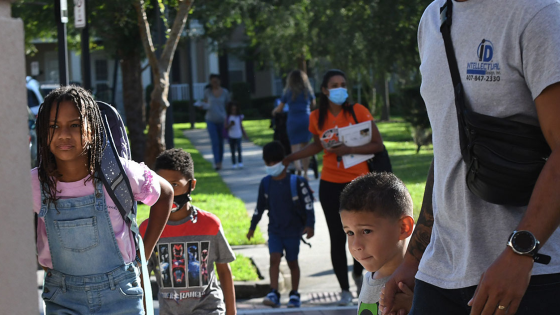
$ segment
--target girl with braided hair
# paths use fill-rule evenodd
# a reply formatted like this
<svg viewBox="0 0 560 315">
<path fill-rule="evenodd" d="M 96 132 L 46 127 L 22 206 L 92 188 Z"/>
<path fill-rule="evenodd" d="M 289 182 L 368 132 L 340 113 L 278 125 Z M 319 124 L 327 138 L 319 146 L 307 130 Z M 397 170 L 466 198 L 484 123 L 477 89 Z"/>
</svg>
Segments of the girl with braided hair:
<svg viewBox="0 0 560 315">
<path fill-rule="evenodd" d="M 63 86 L 51 92 L 40 107 L 37 118 L 38 158 L 38 167 L 31 171 L 34 212 L 38 214 L 37 233 L 37 246 L 38 260 L 45 271 L 43 295 L 47 314 L 83 314 L 96 312 L 102 314 L 145 314 L 142 300 L 143 292 L 140 282 L 135 243 L 129 227 L 122 218 L 115 204 L 103 186 L 98 172 L 103 151 L 105 147 L 101 111 L 89 92 L 77 86 Z M 169 183 L 157 175 L 143 164 L 120 159 L 130 183 L 135 200 L 151 206 L 149 227 L 144 239 L 145 255 L 150 256 L 168 218 L 173 196 L 173 190 Z"/>
</svg>

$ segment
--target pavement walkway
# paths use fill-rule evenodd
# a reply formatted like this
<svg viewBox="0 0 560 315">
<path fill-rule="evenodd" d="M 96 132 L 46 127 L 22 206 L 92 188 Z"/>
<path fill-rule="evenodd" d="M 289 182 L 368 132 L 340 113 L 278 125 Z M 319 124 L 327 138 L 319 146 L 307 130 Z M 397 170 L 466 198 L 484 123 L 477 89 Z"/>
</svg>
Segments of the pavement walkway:
<svg viewBox="0 0 560 315">
<path fill-rule="evenodd" d="M 345 309 L 333 308 L 339 298 L 340 288 L 333 271 L 330 259 L 330 247 L 328 230 L 326 222 L 318 197 L 319 180 L 313 178 L 310 170 L 310 186 L 315 192 L 316 201 L 314 205 L 316 218 L 315 235 L 310 241 L 312 248 L 302 243 L 300 249 L 299 260 L 301 275 L 299 291 L 302 299 L 302 307 L 312 307 L 305 310 L 305 314 L 355 314 L 356 306 Z M 266 175 L 262 158 L 262 148 L 244 140 L 243 145 L 243 169 L 233 169 L 228 144 L 225 145 L 223 167 L 219 173 L 234 195 L 244 202 L 249 215 L 252 215 L 255 208 L 260 180 Z M 285 307 L 288 300 L 287 294 L 291 288 L 289 271 L 286 262 L 282 260 L 281 271 L 284 282 L 281 300 L 283 308 L 273 310 L 262 305 L 262 298 L 247 300 L 238 300 L 238 314 L 261 314 L 258 310 L 271 312 L 288 311 Z M 262 275 L 268 280 L 269 266 L 269 257 L 267 245 L 258 245 L 256 246 L 235 246 L 234 251 L 252 258 Z M 206 160 L 213 162 L 210 140 L 207 131 L 203 129 L 185 130 L 185 135 Z M 356 288 L 350 273 L 352 264 L 351 256 L 347 250 L 350 285 L 350 289 L 356 298 Z M 264 215 L 259 226 L 266 240 L 267 234 L 268 216 Z M 326 306 L 331 307 L 326 310 L 314 308 Z M 333 313 L 326 313 L 330 309 Z"/>
</svg>

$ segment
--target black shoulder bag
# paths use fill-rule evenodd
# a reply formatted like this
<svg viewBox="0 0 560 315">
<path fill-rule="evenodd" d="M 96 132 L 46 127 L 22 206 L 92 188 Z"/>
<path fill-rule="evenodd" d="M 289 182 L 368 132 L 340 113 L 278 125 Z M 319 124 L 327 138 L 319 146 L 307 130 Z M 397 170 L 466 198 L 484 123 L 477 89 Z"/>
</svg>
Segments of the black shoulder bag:
<svg viewBox="0 0 560 315">
<path fill-rule="evenodd" d="M 392 173 L 392 167 L 388 153 L 384 145 L 383 147 L 383 151 L 374 154 L 372 158 L 367 160 L 368 170 L 371 172 L 388 172 Z M 359 122 L 355 114 L 354 110 L 353 105 L 349 105 L 349 110 L 356 124 L 360 123 Z"/>
<path fill-rule="evenodd" d="M 468 168 L 468 172 L 466 180 L 469 190 L 477 196 L 490 203 L 512 206 L 524 206 L 528 204 L 538 177 L 551 152 L 550 148 L 543 135 L 540 127 L 495 117 L 489 116 L 474 112 L 466 107 L 463 88 L 451 38 L 452 10 L 452 0 L 447 0 L 446 4 L 440 9 L 441 24 L 440 31 L 443 37 L 447 58 L 451 74 L 454 90 L 460 141 L 461 155 Z"/>
</svg>

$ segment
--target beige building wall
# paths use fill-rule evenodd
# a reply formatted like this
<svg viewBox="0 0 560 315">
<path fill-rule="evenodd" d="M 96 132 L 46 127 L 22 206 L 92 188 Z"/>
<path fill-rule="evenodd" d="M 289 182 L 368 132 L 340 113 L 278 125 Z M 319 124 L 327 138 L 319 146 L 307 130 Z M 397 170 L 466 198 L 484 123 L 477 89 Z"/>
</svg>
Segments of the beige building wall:
<svg viewBox="0 0 560 315">
<path fill-rule="evenodd" d="M 2 120 L 0 127 L 0 178 L 4 179 L 0 187 L 0 213 L 2 217 L 0 221 L 0 260 L 4 271 L 0 279 L 0 314 L 38 314 L 36 266 L 33 217 L 31 197 L 30 162 L 26 106 L 24 34 L 22 21 L 11 18 L 11 1 L 0 0 L 0 69 L 0 116 Z"/>
</svg>

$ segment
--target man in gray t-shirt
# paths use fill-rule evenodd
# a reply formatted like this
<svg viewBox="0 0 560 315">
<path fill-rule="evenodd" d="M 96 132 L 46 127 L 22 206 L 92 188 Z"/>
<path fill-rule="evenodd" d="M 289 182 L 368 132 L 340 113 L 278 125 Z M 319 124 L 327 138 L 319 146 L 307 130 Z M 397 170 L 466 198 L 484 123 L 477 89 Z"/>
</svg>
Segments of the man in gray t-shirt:
<svg viewBox="0 0 560 315">
<path fill-rule="evenodd" d="M 560 125 L 557 121 L 560 117 L 560 3 L 556 0 L 481 0 L 453 1 L 451 36 L 467 104 L 474 112 L 540 126 L 552 151 L 535 187 L 528 207 L 510 207 L 488 203 L 470 192 L 466 185 L 467 165 L 463 162 L 460 151 L 457 117 L 450 72 L 440 28 L 440 9 L 447 0 L 436 0 L 425 11 L 419 26 L 418 35 L 422 79 L 421 94 L 425 101 L 433 131 L 434 159 L 428 179 L 421 213 L 404 262 L 386 285 L 384 306 L 390 309 L 397 282 L 402 281 L 412 287 L 416 276 L 415 295 L 412 314 L 507 314 L 554 314 L 560 309 L 560 232 L 558 228 L 560 221 Z M 541 244 L 540 253 L 552 256 L 552 261 L 547 265 L 534 263 L 532 257 L 515 253 L 507 244 L 511 233 L 520 230 L 530 231 Z M 484 48 L 481 56 L 481 44 Z"/>
</svg>

